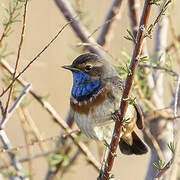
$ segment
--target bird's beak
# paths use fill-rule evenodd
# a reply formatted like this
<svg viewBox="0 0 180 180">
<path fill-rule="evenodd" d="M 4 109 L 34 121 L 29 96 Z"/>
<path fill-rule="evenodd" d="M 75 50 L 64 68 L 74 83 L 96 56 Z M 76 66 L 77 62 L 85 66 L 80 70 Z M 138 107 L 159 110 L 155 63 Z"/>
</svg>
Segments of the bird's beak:
<svg viewBox="0 0 180 180">
<path fill-rule="evenodd" d="M 78 69 L 73 67 L 71 66 L 73 65 L 65 65 L 63 66 L 62 67 L 62 68 L 72 71 L 78 71 Z"/>
</svg>

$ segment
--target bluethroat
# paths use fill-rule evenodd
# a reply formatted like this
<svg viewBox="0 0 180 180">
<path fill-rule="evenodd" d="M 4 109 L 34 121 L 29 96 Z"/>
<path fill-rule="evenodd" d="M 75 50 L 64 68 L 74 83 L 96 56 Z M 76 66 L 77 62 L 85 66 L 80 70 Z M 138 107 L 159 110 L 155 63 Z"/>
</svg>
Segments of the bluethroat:
<svg viewBox="0 0 180 180">
<path fill-rule="evenodd" d="M 70 111 L 69 116 L 73 116 L 77 124 L 80 129 L 87 137 L 101 141 L 105 140 L 106 142 L 110 144 L 115 123 L 112 117 L 115 112 L 120 109 L 120 102 L 122 94 L 123 88 L 123 83 L 119 75 L 116 71 L 114 67 L 107 60 L 103 59 L 96 55 L 92 53 L 86 53 L 88 54 L 83 54 L 76 58 L 71 65 L 64 66 L 62 67 L 71 71 L 73 75 L 73 83 L 70 100 Z M 140 108 L 137 104 L 129 104 L 128 107 L 125 118 L 130 120 L 130 122 L 124 124 L 123 127 L 119 144 L 120 151 L 124 154 L 131 155 L 129 154 L 134 154 L 138 155 L 146 153 L 148 150 L 147 146 L 143 142 L 134 131 L 136 124 L 139 129 L 143 129 L 143 116 L 142 112 Z"/>
</svg>

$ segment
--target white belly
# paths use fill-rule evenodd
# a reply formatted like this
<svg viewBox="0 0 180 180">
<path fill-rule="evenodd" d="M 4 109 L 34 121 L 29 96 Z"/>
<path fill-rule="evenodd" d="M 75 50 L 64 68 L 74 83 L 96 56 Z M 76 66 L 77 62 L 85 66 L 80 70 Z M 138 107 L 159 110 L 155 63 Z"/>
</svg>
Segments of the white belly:
<svg viewBox="0 0 180 180">
<path fill-rule="evenodd" d="M 112 113 L 114 113 L 115 109 L 114 104 L 113 104 L 106 100 L 103 104 L 96 107 L 95 108 L 95 109 L 92 108 L 88 114 L 89 115 L 83 114 L 75 113 L 75 117 L 74 115 L 77 124 L 80 129 L 87 137 L 99 140 L 101 141 L 105 139 L 106 141 L 110 141 L 107 139 L 111 139 L 114 126 L 114 122 L 111 117 L 112 117 Z"/>
<path fill-rule="evenodd" d="M 93 106 L 90 110 L 88 114 L 80 114 L 76 112 L 74 113 L 75 120 L 78 126 L 82 132 L 83 133 L 88 137 L 91 138 L 101 141 L 105 140 L 109 143 L 110 143 L 112 135 L 114 128 L 114 120 L 112 120 L 112 114 L 120 107 L 120 103 L 114 103 L 111 102 L 107 100 L 105 100 L 105 102 L 101 105 L 98 106 L 93 109 Z M 129 105 L 126 113 L 126 117 L 124 118 L 133 118 L 134 116 L 134 108 L 132 108 L 132 105 Z M 115 105 L 115 104 L 116 104 L 116 108 Z"/>
</svg>

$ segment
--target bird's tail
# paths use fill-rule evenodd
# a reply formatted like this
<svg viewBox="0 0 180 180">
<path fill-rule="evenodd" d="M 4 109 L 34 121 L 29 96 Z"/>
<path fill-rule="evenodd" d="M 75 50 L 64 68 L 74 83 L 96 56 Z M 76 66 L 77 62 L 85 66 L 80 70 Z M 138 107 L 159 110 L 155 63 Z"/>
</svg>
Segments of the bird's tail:
<svg viewBox="0 0 180 180">
<path fill-rule="evenodd" d="M 134 131 L 132 133 L 132 145 L 130 145 L 121 138 L 119 144 L 120 151 L 124 154 L 129 155 L 134 154 L 139 155 L 144 154 L 148 152 L 148 149 L 144 142 L 140 139 Z"/>
</svg>

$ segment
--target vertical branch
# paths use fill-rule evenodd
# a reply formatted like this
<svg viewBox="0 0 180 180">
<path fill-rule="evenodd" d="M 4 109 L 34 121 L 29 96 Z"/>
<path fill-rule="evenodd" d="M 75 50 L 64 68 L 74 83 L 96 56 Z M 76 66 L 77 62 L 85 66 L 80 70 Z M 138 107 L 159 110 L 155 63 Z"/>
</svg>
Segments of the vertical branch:
<svg viewBox="0 0 180 180">
<path fill-rule="evenodd" d="M 106 16 L 104 21 L 104 25 L 102 27 L 101 31 L 100 31 L 97 39 L 97 43 L 102 46 L 104 46 L 106 42 L 106 38 L 112 24 L 115 17 L 118 13 L 121 5 L 122 4 L 122 0 L 114 0 L 111 5 Z"/>
<path fill-rule="evenodd" d="M 136 37 L 138 29 L 140 18 L 140 0 L 128 0 L 129 6 L 130 19 L 131 23 L 131 28 L 133 32 L 134 37 Z M 154 88 L 154 81 L 152 76 L 149 72 L 149 69 L 148 68 L 144 68 L 145 73 L 146 71 L 147 77 L 147 83 L 149 88 Z M 143 56 L 147 56 L 147 57 L 149 56 L 148 49 L 146 41 L 146 39 L 145 39 L 143 44 L 142 51 Z"/>
<path fill-rule="evenodd" d="M 105 163 L 105 168 L 104 166 L 103 172 L 100 173 L 99 179 L 102 180 L 108 180 L 110 175 L 110 172 L 113 166 L 115 154 L 118 146 L 120 134 L 122 129 L 122 121 L 125 116 L 126 110 L 127 112 L 128 103 L 125 99 L 129 98 L 132 87 L 133 82 L 136 70 L 138 65 L 139 59 L 141 53 L 143 41 L 145 37 L 146 33 L 147 23 L 148 23 L 151 7 L 151 2 L 150 0 L 146 0 L 144 5 L 143 12 L 140 23 L 136 39 L 136 43 L 134 49 L 131 61 L 130 66 L 129 68 L 131 73 L 128 74 L 126 79 L 125 86 L 121 100 L 120 111 L 117 116 L 117 117 L 114 130 L 113 135 L 109 149 L 108 156 Z"/>
</svg>

